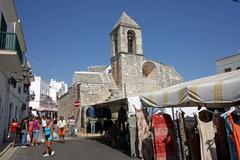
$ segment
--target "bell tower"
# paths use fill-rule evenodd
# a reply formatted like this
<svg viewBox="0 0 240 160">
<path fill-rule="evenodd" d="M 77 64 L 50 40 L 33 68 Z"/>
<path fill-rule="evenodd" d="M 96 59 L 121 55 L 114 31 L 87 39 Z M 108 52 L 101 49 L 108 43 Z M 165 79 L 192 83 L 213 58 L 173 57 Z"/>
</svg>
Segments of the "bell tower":
<svg viewBox="0 0 240 160">
<path fill-rule="evenodd" d="M 131 18 L 124 12 L 123 12 L 120 18 L 116 24 L 113 28 L 112 32 L 110 33 L 111 41 L 111 57 L 113 57 L 120 53 L 124 53 L 135 54 L 143 55 L 142 44 L 142 33 L 139 25 Z"/>
<path fill-rule="evenodd" d="M 141 63 L 143 60 L 142 37 L 142 32 L 140 27 L 137 22 L 136 22 L 124 12 L 123 12 L 120 18 L 116 24 L 113 28 L 112 32 L 110 33 L 111 43 L 111 59 L 112 71 L 113 77 L 117 85 L 121 88 L 128 83 L 135 83 L 132 81 L 134 81 L 132 77 L 133 76 L 137 77 L 142 75 L 141 70 Z"/>
</svg>

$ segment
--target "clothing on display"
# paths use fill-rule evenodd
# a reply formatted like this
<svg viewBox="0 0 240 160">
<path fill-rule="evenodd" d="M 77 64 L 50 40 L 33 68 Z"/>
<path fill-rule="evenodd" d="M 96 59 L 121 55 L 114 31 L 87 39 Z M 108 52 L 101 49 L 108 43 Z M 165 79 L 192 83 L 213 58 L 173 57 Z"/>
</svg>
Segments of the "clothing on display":
<svg viewBox="0 0 240 160">
<path fill-rule="evenodd" d="M 150 152 L 146 152 L 142 150 L 148 150 L 148 146 L 149 148 L 151 145 L 151 144 L 149 145 L 146 141 L 146 139 L 148 139 L 151 134 L 149 130 L 149 126 L 147 120 L 147 112 L 143 109 L 139 109 L 141 110 L 136 110 L 137 127 L 138 143 L 139 158 L 140 157 L 153 157 L 153 154 Z M 147 155 L 143 155 L 144 153 L 147 154 L 152 154 L 148 156 Z M 146 143 L 142 143 L 145 141 Z M 150 148 L 149 150 L 151 150 Z M 151 160 L 150 158 L 149 160 Z"/>
<path fill-rule="evenodd" d="M 201 160 L 200 147 L 199 133 L 196 126 L 196 122 L 193 126 L 187 126 L 186 129 L 186 137 L 187 135 L 189 149 L 190 157 L 189 159 L 192 160 Z"/>
<path fill-rule="evenodd" d="M 224 112 L 223 117 L 225 121 L 226 130 L 228 143 L 229 148 L 230 152 L 231 160 L 236 160 L 237 158 L 236 146 L 234 140 L 234 138 L 233 140 L 231 133 L 232 135 L 232 124 L 230 122 L 226 113 L 225 114 Z"/>
<path fill-rule="evenodd" d="M 178 120 L 177 120 L 174 125 L 176 126 L 174 129 L 174 134 L 175 132 L 174 137 L 175 141 L 176 155 L 176 156 L 178 160 L 183 160 L 182 149 L 183 151 L 181 144 L 181 140 L 179 131 L 179 127 Z"/>
<path fill-rule="evenodd" d="M 223 118 L 221 118 L 219 113 L 215 113 L 214 116 L 213 123 L 214 121 L 215 134 L 215 138 L 217 153 L 218 160 L 225 160 L 230 159 L 230 156 L 228 144 L 226 134 L 226 128 L 225 123 Z"/>
<path fill-rule="evenodd" d="M 183 160 L 188 160 L 189 158 L 189 149 L 187 143 L 188 145 L 186 134 L 186 132 L 184 118 L 184 112 L 181 110 L 179 110 L 177 116 L 178 128 L 180 140 L 181 150 L 182 148 L 181 152 L 182 151 L 181 153 L 182 157 Z"/>
<path fill-rule="evenodd" d="M 231 114 L 230 113 L 227 117 L 232 126 L 232 131 L 231 133 L 234 139 L 237 153 L 237 159 L 240 160 L 240 126 L 233 121 Z"/>
<path fill-rule="evenodd" d="M 198 128 L 200 137 L 201 155 L 201 159 L 204 160 L 217 160 L 217 156 L 215 140 L 215 132 L 214 127 L 213 120 L 208 121 L 210 122 L 205 122 L 201 120 L 198 114 L 196 114 L 196 118 L 198 123 Z"/>
<path fill-rule="evenodd" d="M 162 114 L 156 114 L 152 116 L 152 127 L 154 131 L 154 141 L 155 155 L 155 159 L 157 160 L 166 159 L 171 160 L 175 160 L 176 158 L 176 154 L 174 144 L 174 135 L 173 130 L 174 126 L 173 122 L 171 118 L 168 114 L 160 113 Z"/>
</svg>

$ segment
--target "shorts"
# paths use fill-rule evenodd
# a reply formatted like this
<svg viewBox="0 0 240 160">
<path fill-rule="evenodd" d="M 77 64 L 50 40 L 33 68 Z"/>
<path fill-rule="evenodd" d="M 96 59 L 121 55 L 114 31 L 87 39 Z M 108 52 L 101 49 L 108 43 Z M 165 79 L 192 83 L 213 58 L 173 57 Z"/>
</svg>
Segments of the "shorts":
<svg viewBox="0 0 240 160">
<path fill-rule="evenodd" d="M 59 128 L 58 131 L 59 136 L 64 136 L 65 134 L 65 129 L 63 128 Z"/>
<path fill-rule="evenodd" d="M 33 130 L 33 137 L 34 139 L 38 139 L 39 135 L 39 130 Z"/>
<path fill-rule="evenodd" d="M 52 135 L 50 133 L 49 135 L 45 135 L 45 140 L 50 141 L 54 140 L 52 139 Z"/>
<path fill-rule="evenodd" d="M 10 135 L 11 140 L 15 140 L 17 135 L 16 132 L 11 132 Z"/>
</svg>

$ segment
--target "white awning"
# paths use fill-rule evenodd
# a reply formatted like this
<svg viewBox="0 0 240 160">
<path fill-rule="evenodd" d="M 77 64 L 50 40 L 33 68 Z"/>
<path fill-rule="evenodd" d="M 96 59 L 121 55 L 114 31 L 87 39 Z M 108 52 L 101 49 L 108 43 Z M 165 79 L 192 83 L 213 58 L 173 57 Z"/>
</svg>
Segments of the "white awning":
<svg viewBox="0 0 240 160">
<path fill-rule="evenodd" d="M 236 103 L 239 103 L 240 99 L 240 70 L 229 72 L 227 73 L 219 74 L 211 76 L 198 79 L 197 80 L 189 81 L 169 87 L 153 92 L 147 93 L 141 96 L 141 99 L 146 103 L 152 106 L 158 107 L 179 106 L 191 106 L 195 105 L 200 104 L 200 105 L 205 104 L 209 107 L 220 107 L 228 105 L 230 106 Z"/>
</svg>

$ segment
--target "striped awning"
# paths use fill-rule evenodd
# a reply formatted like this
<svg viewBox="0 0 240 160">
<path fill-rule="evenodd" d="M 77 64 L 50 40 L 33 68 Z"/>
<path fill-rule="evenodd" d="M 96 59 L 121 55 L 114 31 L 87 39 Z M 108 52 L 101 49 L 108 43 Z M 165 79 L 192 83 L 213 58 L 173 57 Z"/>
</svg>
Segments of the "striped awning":
<svg viewBox="0 0 240 160">
<path fill-rule="evenodd" d="M 33 110 L 39 111 L 43 111 L 41 112 L 45 111 L 49 111 L 56 112 L 59 110 L 56 108 L 44 107 L 40 107 Z"/>
<path fill-rule="evenodd" d="M 236 103 L 239 103 L 240 99 L 240 70 L 215 75 L 198 79 L 197 80 L 189 81 L 182 83 L 153 92 L 142 95 L 141 98 L 144 102 L 152 106 L 158 107 L 179 106 L 192 106 L 198 104 L 205 104 L 209 106 L 220 107 L 228 105 L 232 105 Z"/>
</svg>

